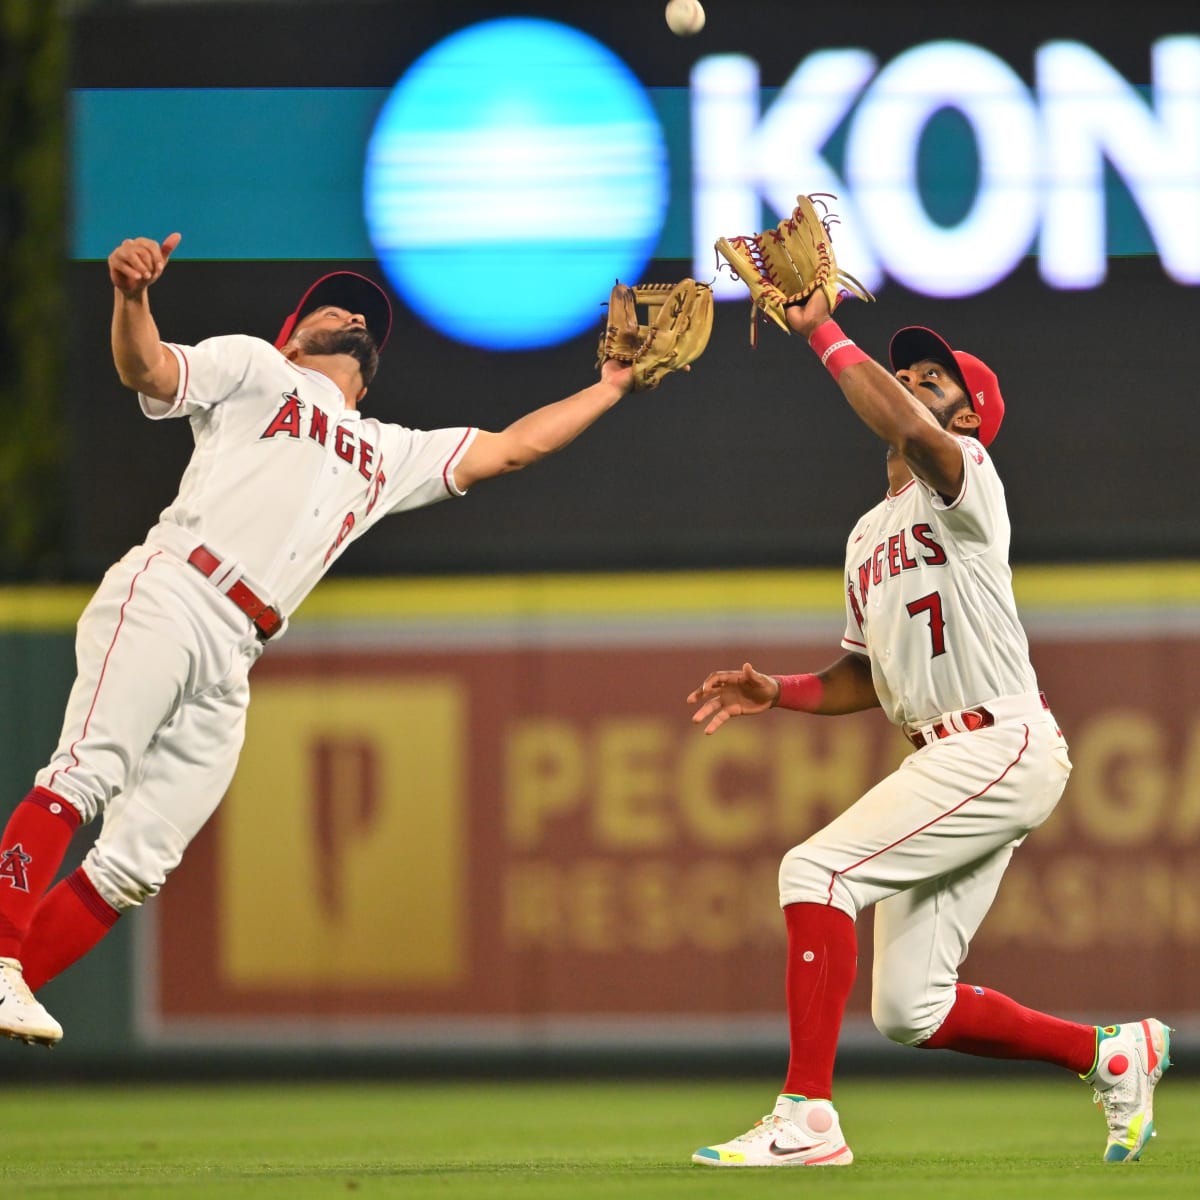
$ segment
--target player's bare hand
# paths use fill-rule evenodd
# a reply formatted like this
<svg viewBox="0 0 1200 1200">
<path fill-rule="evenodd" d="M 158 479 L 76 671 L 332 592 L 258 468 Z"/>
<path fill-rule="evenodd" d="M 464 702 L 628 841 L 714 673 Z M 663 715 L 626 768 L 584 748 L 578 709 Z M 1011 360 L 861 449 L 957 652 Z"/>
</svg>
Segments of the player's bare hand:
<svg viewBox="0 0 1200 1200">
<path fill-rule="evenodd" d="M 794 304 L 785 308 L 785 317 L 791 330 L 807 338 L 811 337 L 817 326 L 830 318 L 831 314 L 828 301 L 822 291 L 818 289 L 801 304 Z"/>
<path fill-rule="evenodd" d="M 112 285 L 128 297 L 137 296 L 162 275 L 170 256 L 181 240 L 181 234 L 175 231 L 160 243 L 148 238 L 125 239 L 109 256 L 108 264 Z"/>
<path fill-rule="evenodd" d="M 610 358 L 604 360 L 601 366 L 601 377 L 603 381 L 619 388 L 624 396 L 632 390 L 634 382 L 633 367 L 631 363 L 625 363 Z"/>
<path fill-rule="evenodd" d="M 758 714 L 775 706 L 781 687 L 776 678 L 759 672 L 747 661 L 739 671 L 719 671 L 711 673 L 687 698 L 688 703 L 698 705 L 692 716 L 693 723 L 704 726 L 704 734 L 712 734 L 733 717 Z"/>
</svg>

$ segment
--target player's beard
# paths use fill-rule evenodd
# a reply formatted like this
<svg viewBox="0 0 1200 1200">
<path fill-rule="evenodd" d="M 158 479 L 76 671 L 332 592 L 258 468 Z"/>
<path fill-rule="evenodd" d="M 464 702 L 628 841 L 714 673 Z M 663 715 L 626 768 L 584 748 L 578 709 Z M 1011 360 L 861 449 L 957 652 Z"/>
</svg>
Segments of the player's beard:
<svg viewBox="0 0 1200 1200">
<path fill-rule="evenodd" d="M 370 384 L 378 368 L 378 352 L 373 338 L 368 330 L 359 326 L 350 326 L 339 329 L 311 329 L 303 331 L 302 344 L 304 352 L 309 355 L 330 355 L 349 354 L 359 363 L 365 386 Z"/>
</svg>

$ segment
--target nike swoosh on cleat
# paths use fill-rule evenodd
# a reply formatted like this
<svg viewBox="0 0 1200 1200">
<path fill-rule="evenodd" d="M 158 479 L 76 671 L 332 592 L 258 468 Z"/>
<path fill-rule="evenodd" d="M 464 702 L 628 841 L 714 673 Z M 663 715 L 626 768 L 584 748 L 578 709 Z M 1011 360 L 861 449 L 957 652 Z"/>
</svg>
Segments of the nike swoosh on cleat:
<svg viewBox="0 0 1200 1200">
<path fill-rule="evenodd" d="M 821 1148 L 821 1143 L 811 1145 L 792 1148 L 783 1148 L 778 1146 L 773 1140 L 768 1148 L 768 1152 L 777 1157 L 788 1157 L 798 1154 L 807 1153 Z"/>
</svg>

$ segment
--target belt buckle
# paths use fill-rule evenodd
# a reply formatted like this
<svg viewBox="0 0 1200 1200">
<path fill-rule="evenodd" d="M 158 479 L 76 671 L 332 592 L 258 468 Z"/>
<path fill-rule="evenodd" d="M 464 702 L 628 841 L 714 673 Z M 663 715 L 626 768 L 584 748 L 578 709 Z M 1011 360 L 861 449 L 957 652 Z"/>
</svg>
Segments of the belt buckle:
<svg viewBox="0 0 1200 1200">
<path fill-rule="evenodd" d="M 282 625 L 282 614 L 273 606 L 268 606 L 252 621 L 259 641 L 265 643 L 278 633 Z"/>
<path fill-rule="evenodd" d="M 932 726 L 928 725 L 916 728 L 908 732 L 906 736 L 910 742 L 915 748 L 920 749 L 931 743 L 935 738 L 931 737 L 932 730 Z"/>
<path fill-rule="evenodd" d="M 250 620 L 257 639 L 264 643 L 278 633 L 283 623 L 282 615 L 275 606 L 266 604 L 240 577 L 228 589 L 223 591 L 224 596 Z M 211 580 L 221 561 L 204 545 L 199 545 L 190 553 L 187 562 Z"/>
</svg>

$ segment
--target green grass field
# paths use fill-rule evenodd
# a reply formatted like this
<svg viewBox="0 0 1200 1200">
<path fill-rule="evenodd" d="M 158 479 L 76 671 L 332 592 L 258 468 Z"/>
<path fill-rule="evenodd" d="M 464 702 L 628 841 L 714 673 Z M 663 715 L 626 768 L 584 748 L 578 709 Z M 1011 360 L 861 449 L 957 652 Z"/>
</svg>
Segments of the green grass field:
<svg viewBox="0 0 1200 1200">
<path fill-rule="evenodd" d="M 689 1164 L 691 1149 L 741 1132 L 773 1102 L 772 1082 L 573 1083 L 283 1084 L 252 1086 L 2 1087 L 0 1100 L 0 1196 L 19 1198 L 241 1197 L 280 1198 L 397 1196 L 446 1200 L 590 1200 L 602 1197 L 656 1200 L 827 1195 L 878 1200 L 967 1200 L 1122 1197 L 1189 1198 L 1200 1195 L 1200 1084 L 1168 1078 L 1156 1097 L 1157 1136 L 1138 1165 L 1102 1164 L 1103 1121 L 1082 1084 L 1052 1077 L 1044 1081 L 848 1081 L 836 1099 L 857 1161 L 847 1169 L 715 1170 Z"/>
</svg>

